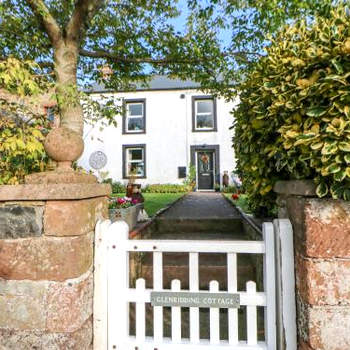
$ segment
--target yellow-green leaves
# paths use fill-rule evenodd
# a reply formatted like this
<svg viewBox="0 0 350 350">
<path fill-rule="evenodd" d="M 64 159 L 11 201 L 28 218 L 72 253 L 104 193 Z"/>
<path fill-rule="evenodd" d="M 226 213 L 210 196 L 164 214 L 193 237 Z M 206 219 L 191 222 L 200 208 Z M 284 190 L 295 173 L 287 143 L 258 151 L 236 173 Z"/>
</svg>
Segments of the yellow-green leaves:
<svg viewBox="0 0 350 350">
<path fill-rule="evenodd" d="M 271 45 L 267 50 L 267 57 L 262 58 L 241 86 L 240 95 L 241 102 L 234 114 L 236 121 L 236 132 L 234 140 L 239 172 L 253 207 L 271 205 L 271 201 L 275 198 L 271 189 L 275 181 L 293 179 L 313 179 L 317 184 L 317 194 L 321 197 L 331 195 L 335 198 L 350 199 L 350 26 L 343 24 L 349 21 L 344 7 L 339 7 L 329 19 L 319 19 L 313 27 L 298 25 L 286 29 L 274 38 Z M 254 162 L 254 166 L 259 170 L 251 171 L 249 165 Z M 257 121 L 263 116 L 262 122 Z"/>
<path fill-rule="evenodd" d="M 40 123 L 36 122 L 29 124 L 23 123 L 19 118 L 16 122 L 13 118 L 7 118 L 3 117 L 0 121 L 0 185 L 7 184 L 17 184 L 23 182 L 24 178 L 28 173 L 45 170 L 47 159 L 42 142 L 44 137 Z"/>
<path fill-rule="evenodd" d="M 323 197 L 327 195 L 329 190 L 328 191 L 328 186 L 324 183 L 323 182 L 319 184 L 316 189 L 316 194 L 320 197 L 322 198 Z"/>
<path fill-rule="evenodd" d="M 312 117 L 320 117 L 327 113 L 327 109 L 322 107 L 312 107 L 311 109 L 310 107 L 306 113 L 307 116 Z"/>
</svg>

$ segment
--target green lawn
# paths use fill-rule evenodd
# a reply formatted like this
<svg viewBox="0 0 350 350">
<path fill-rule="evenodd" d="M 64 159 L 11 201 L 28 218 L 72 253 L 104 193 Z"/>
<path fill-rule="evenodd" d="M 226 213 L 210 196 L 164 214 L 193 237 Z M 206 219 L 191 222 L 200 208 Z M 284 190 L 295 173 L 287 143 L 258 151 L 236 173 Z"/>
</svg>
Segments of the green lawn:
<svg viewBox="0 0 350 350">
<path fill-rule="evenodd" d="M 184 193 L 143 193 L 142 195 L 144 196 L 145 200 L 144 206 L 147 213 L 150 217 L 154 215 L 157 211 L 167 206 L 171 203 L 173 202 L 184 195 Z M 116 193 L 118 194 L 113 194 L 113 196 L 120 197 L 122 197 L 126 195 L 123 193 Z"/>
<path fill-rule="evenodd" d="M 157 211 L 165 207 L 176 200 L 184 195 L 184 193 L 143 193 L 145 200 L 144 206 L 146 211 L 149 216 L 153 216 Z"/>
<path fill-rule="evenodd" d="M 232 193 L 224 193 L 224 195 L 232 201 L 235 205 L 239 207 L 246 213 L 251 213 L 248 207 L 247 200 L 247 195 L 243 194 L 240 194 L 238 200 L 232 200 Z"/>
</svg>

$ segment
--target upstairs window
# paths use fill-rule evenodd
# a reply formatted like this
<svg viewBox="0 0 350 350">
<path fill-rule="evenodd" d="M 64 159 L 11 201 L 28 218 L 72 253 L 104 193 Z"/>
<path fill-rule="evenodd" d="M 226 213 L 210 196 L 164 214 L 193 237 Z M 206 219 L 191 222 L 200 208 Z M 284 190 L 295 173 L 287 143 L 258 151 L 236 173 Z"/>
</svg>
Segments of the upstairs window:
<svg viewBox="0 0 350 350">
<path fill-rule="evenodd" d="M 192 103 L 193 121 L 193 131 L 217 131 L 216 114 L 216 103 L 214 98 L 210 96 L 202 96 L 204 97 L 198 96 L 200 97 L 193 97 Z"/>
<path fill-rule="evenodd" d="M 123 148 L 123 158 L 124 162 L 123 166 L 124 178 L 128 178 L 134 176 L 140 178 L 145 178 L 146 176 L 145 150 L 145 145 L 124 145 Z"/>
<path fill-rule="evenodd" d="M 145 99 L 141 100 L 126 100 L 125 103 L 124 128 L 124 133 L 145 133 Z"/>
</svg>

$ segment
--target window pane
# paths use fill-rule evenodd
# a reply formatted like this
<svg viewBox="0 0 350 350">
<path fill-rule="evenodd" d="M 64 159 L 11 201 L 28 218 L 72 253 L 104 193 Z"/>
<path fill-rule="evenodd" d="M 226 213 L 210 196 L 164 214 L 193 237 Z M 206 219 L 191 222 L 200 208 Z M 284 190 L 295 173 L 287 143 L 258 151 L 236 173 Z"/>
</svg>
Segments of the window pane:
<svg viewBox="0 0 350 350">
<path fill-rule="evenodd" d="M 200 129 L 201 128 L 214 128 L 214 122 L 212 113 L 207 115 L 197 115 L 197 123 L 196 128 Z"/>
<path fill-rule="evenodd" d="M 143 131 L 144 129 L 144 119 L 142 118 L 128 118 L 128 131 Z"/>
<path fill-rule="evenodd" d="M 144 176 L 144 162 L 139 162 L 135 163 L 130 163 L 128 169 L 129 167 L 129 171 L 128 176 L 133 175 L 140 176 Z"/>
<path fill-rule="evenodd" d="M 200 101 L 197 101 L 197 113 L 213 113 L 213 101 L 211 100 L 204 100 Z"/>
<path fill-rule="evenodd" d="M 141 103 L 132 103 L 128 104 L 128 115 L 133 116 L 142 116 L 143 114 L 143 104 Z"/>
<path fill-rule="evenodd" d="M 129 160 L 143 160 L 143 150 L 141 149 L 130 149 L 129 152 Z"/>
</svg>

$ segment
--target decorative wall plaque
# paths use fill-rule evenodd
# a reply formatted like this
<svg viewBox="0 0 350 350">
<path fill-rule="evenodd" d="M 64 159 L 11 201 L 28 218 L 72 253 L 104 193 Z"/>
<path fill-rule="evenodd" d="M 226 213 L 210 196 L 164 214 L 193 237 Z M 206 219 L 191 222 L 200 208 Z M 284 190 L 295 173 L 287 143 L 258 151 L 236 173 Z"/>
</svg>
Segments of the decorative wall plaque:
<svg viewBox="0 0 350 350">
<path fill-rule="evenodd" d="M 151 302 L 152 306 L 171 306 L 190 307 L 213 308 L 240 308 L 240 295 L 237 293 L 215 293 L 199 292 L 195 293 L 191 292 L 151 292 Z"/>
<path fill-rule="evenodd" d="M 98 170 L 104 167 L 107 163 L 107 157 L 105 153 L 101 151 L 94 151 L 90 156 L 89 161 L 89 165 L 94 169 Z"/>
</svg>

